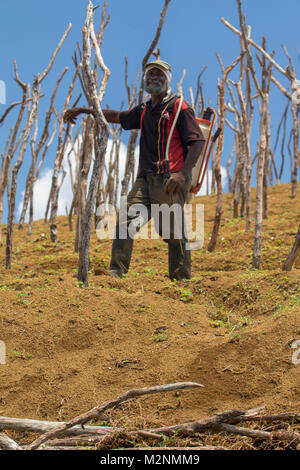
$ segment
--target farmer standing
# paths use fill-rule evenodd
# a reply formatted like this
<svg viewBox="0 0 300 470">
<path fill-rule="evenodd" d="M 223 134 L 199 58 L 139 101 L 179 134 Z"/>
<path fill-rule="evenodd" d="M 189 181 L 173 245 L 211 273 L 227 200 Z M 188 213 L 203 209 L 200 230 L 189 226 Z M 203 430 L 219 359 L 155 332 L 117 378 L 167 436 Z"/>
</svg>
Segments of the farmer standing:
<svg viewBox="0 0 300 470">
<path fill-rule="evenodd" d="M 166 153 L 168 138 L 181 99 L 171 92 L 169 86 L 171 79 L 171 67 L 166 61 L 156 60 L 146 64 L 144 78 L 146 92 L 151 96 L 149 100 L 128 111 L 102 110 L 106 120 L 111 123 L 120 123 L 125 130 L 134 129 L 141 129 L 139 164 L 137 178 L 127 197 L 125 213 L 119 214 L 112 246 L 110 269 L 111 276 L 119 277 L 128 272 L 133 246 L 133 236 L 128 228 L 133 225 L 137 230 L 152 217 L 151 207 L 165 204 L 170 207 L 175 204 L 181 208 L 182 220 L 180 234 L 176 233 L 174 218 L 169 228 L 168 235 L 164 237 L 164 224 L 171 221 L 165 221 L 160 217 L 158 225 L 158 232 L 168 244 L 169 278 L 178 280 L 189 279 L 191 267 L 190 251 L 186 247 L 186 239 L 184 231 L 184 222 L 183 209 L 190 185 L 192 169 L 196 163 L 205 142 L 203 135 L 197 122 L 193 110 L 185 101 L 181 101 L 181 106 L 169 146 L 168 157 Z M 65 113 L 64 120 L 73 123 L 79 113 L 93 113 L 93 111 L 85 108 L 72 108 Z M 140 205 L 145 209 L 140 213 L 135 209 Z"/>
</svg>

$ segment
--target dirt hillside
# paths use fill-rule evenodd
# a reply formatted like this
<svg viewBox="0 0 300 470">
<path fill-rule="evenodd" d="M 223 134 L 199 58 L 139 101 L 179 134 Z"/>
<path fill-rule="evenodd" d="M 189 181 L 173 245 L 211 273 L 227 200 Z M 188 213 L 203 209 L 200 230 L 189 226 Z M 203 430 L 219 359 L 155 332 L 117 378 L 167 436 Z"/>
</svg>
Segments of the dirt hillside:
<svg viewBox="0 0 300 470">
<path fill-rule="evenodd" d="M 110 258 L 111 240 L 100 240 L 94 232 L 91 239 L 89 288 L 81 288 L 76 277 L 78 256 L 74 251 L 74 232 L 70 232 L 67 217 L 59 217 L 58 233 L 59 239 L 55 245 L 49 241 L 49 226 L 42 221 L 35 222 L 32 236 L 27 236 L 27 226 L 22 230 L 15 229 L 13 264 L 10 272 L 5 269 L 5 242 L 1 249 L 0 311 L 0 339 L 6 343 L 6 364 L 0 365 L 0 415 L 46 420 L 67 420 L 131 388 L 185 381 L 199 382 L 205 386 L 200 389 L 145 397 L 111 411 L 110 424 L 133 426 L 167 425 L 203 418 L 232 408 L 246 409 L 263 405 L 271 412 L 300 411 L 300 366 L 292 362 L 292 341 L 300 338 L 300 258 L 290 272 L 282 272 L 282 266 L 293 244 L 300 220 L 300 198 L 290 199 L 290 185 L 270 186 L 268 200 L 269 216 L 263 223 L 263 242 L 261 270 L 251 268 L 253 232 L 245 233 L 245 220 L 232 218 L 229 195 L 224 195 L 224 211 L 218 244 L 215 252 L 209 254 L 207 247 L 212 228 L 216 201 L 216 196 L 197 198 L 205 207 L 205 241 L 202 249 L 192 252 L 192 277 L 191 281 L 171 282 L 167 274 L 167 245 L 161 240 L 136 240 L 130 273 L 122 280 L 112 278 L 106 274 Z"/>
</svg>

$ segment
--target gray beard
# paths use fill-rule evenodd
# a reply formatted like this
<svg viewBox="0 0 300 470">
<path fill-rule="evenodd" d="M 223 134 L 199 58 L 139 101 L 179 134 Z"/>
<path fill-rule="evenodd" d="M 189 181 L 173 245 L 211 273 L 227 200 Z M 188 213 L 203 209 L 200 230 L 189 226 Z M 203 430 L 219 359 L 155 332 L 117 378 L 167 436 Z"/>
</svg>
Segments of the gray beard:
<svg viewBox="0 0 300 470">
<path fill-rule="evenodd" d="M 162 94 L 165 90 L 165 88 L 164 84 L 160 82 L 161 83 L 153 84 L 145 84 L 145 89 L 147 93 L 151 94 L 158 95 Z"/>
</svg>

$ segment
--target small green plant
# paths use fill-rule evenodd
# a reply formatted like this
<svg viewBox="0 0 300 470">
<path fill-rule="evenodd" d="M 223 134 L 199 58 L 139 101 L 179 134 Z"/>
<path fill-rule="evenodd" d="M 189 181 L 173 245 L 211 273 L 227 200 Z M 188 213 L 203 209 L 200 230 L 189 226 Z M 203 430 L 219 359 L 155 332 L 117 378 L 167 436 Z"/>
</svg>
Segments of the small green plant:
<svg viewBox="0 0 300 470">
<path fill-rule="evenodd" d="M 223 225 L 226 227 L 231 227 L 236 225 L 240 223 L 241 221 L 241 219 L 237 218 L 232 218 L 232 219 L 228 221 Z"/>
<path fill-rule="evenodd" d="M 296 295 L 292 295 L 290 299 L 289 306 L 291 307 L 295 307 L 300 305 L 300 297 Z"/>
<path fill-rule="evenodd" d="M 225 323 L 223 321 L 219 320 L 209 320 L 209 322 L 211 326 L 216 328 L 221 327 L 225 327 Z"/>
<path fill-rule="evenodd" d="M 176 441 L 177 435 L 181 430 L 182 429 L 177 429 L 179 430 L 174 431 L 172 436 L 168 436 L 162 433 L 160 433 L 162 438 L 162 441 L 159 443 L 158 444 L 159 447 L 164 447 L 168 445 L 172 446 L 176 445 Z"/>
<path fill-rule="evenodd" d="M 180 300 L 184 302 L 187 302 L 192 300 L 193 299 L 193 295 L 192 291 L 188 290 L 181 290 L 181 296 Z"/>
<path fill-rule="evenodd" d="M 154 270 L 152 268 L 148 267 L 146 267 L 145 270 L 146 274 L 149 275 L 153 275 L 154 274 Z"/>
<path fill-rule="evenodd" d="M 13 350 L 10 351 L 12 355 L 16 357 L 17 358 L 23 359 L 24 360 L 33 358 L 31 357 L 33 356 L 29 353 L 22 352 L 24 353 L 22 353 L 18 351 L 13 349 Z"/>
<path fill-rule="evenodd" d="M 158 333 L 153 335 L 153 341 L 156 342 L 162 342 L 168 340 L 170 336 L 170 332 L 166 327 L 166 329 Z"/>
<path fill-rule="evenodd" d="M 149 306 L 145 305 L 139 305 L 137 309 L 135 310 L 137 313 L 141 313 L 145 312 L 149 310 Z"/>
<path fill-rule="evenodd" d="M 231 334 L 230 337 L 229 343 L 230 341 L 230 343 L 234 343 L 239 342 L 241 338 L 242 338 L 240 334 Z"/>
<path fill-rule="evenodd" d="M 11 350 L 10 352 L 12 352 L 10 353 L 17 357 L 19 357 L 21 355 L 19 351 L 15 350 Z"/>
</svg>

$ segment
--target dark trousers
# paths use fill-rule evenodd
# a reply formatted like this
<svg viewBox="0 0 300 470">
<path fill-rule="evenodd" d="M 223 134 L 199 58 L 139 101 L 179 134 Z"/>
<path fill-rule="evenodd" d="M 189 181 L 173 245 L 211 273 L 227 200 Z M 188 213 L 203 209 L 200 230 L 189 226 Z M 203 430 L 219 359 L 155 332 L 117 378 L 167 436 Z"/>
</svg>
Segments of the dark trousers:
<svg viewBox="0 0 300 470">
<path fill-rule="evenodd" d="M 143 225 L 147 223 L 159 207 L 166 206 L 168 211 L 168 207 L 177 207 L 175 213 L 171 213 L 171 217 L 164 217 L 163 213 L 154 217 L 155 226 L 157 231 L 164 241 L 168 243 L 168 258 L 169 278 L 178 280 L 190 278 L 191 262 L 190 251 L 186 249 L 186 243 L 183 208 L 185 202 L 190 181 L 187 181 L 183 190 L 175 195 L 171 196 L 164 190 L 164 181 L 162 175 L 147 175 L 147 177 L 139 177 L 135 182 L 132 189 L 128 195 L 126 203 L 121 205 L 120 212 L 118 216 L 114 239 L 112 244 L 112 248 L 110 270 L 120 277 L 128 271 L 132 254 L 134 233 L 138 231 Z"/>
</svg>

